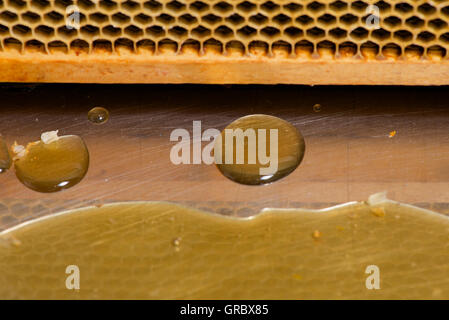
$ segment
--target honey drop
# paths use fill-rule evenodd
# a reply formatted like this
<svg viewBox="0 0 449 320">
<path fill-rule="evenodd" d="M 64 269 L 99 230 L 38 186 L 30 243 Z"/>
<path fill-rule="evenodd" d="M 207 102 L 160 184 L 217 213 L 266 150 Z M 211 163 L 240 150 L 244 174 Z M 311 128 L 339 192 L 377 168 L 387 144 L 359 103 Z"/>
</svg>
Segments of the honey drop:
<svg viewBox="0 0 449 320">
<path fill-rule="evenodd" d="M 249 185 L 259 185 L 273 182 L 286 176 L 295 170 L 303 159 L 305 148 L 304 138 L 295 126 L 284 120 L 273 116 L 258 114 L 240 118 L 228 125 L 216 139 L 214 151 L 215 155 L 215 162 L 219 170 L 228 178 L 239 183 Z"/>
<path fill-rule="evenodd" d="M 8 148 L 4 139 L 0 134 L 0 173 L 2 173 L 9 169 L 11 165 L 11 158 L 9 153 Z"/>
<path fill-rule="evenodd" d="M 107 122 L 109 118 L 109 111 L 106 109 L 102 107 L 93 107 L 88 113 L 88 120 L 91 122 L 95 124 L 103 124 Z"/>
<path fill-rule="evenodd" d="M 62 136 L 58 136 L 56 131 L 43 133 L 40 141 L 29 143 L 26 148 L 17 145 L 13 146 L 13 151 L 16 155 L 14 165 L 17 178 L 26 186 L 31 189 L 40 192 L 54 192 L 69 188 L 75 185 L 81 181 L 87 172 L 89 164 L 89 156 L 87 148 L 83 140 L 78 136 L 72 135 Z"/>
</svg>

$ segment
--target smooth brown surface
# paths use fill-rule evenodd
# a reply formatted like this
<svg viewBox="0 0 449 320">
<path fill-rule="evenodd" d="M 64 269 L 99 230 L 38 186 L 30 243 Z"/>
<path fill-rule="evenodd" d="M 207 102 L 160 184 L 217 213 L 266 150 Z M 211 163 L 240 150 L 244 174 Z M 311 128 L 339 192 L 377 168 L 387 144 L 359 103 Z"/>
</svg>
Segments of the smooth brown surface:
<svg viewBox="0 0 449 320">
<path fill-rule="evenodd" d="M 42 132 L 59 129 L 59 135 L 74 134 L 83 138 L 90 152 L 90 168 L 82 182 L 70 189 L 52 194 L 43 194 L 30 190 L 18 182 L 12 169 L 0 176 L 0 225 L 2 229 L 37 216 L 94 203 L 135 200 L 171 201 L 230 215 L 249 216 L 266 207 L 286 208 L 291 207 L 321 208 L 349 201 L 366 199 L 371 194 L 385 190 L 391 199 L 449 213 L 449 97 L 447 88 L 355 87 L 249 86 L 111 86 L 55 85 L 21 86 L 3 85 L 0 91 L 0 130 L 10 146 L 16 139 L 20 145 L 35 140 Z M 171 131 L 178 127 L 192 131 L 192 120 L 201 120 L 203 129 L 214 128 L 221 130 L 237 118 L 254 113 L 270 114 L 289 121 L 301 131 L 305 139 L 307 150 L 301 166 L 286 178 L 266 186 L 243 186 L 227 179 L 212 165 L 173 165 L 170 160 L 170 149 L 176 143 L 169 140 Z M 94 106 L 106 107 L 110 112 L 110 119 L 106 124 L 99 126 L 88 122 L 87 113 Z M 317 103 L 321 104 L 321 112 L 315 112 L 312 107 Z M 389 138 L 390 132 L 396 130 L 396 136 Z"/>
</svg>

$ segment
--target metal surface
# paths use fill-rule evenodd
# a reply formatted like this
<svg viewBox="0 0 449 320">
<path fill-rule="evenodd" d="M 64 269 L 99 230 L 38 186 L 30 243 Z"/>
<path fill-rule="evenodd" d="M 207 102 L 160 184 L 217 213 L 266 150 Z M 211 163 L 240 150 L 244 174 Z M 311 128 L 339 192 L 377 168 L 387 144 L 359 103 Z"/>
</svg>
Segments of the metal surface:
<svg viewBox="0 0 449 320">
<path fill-rule="evenodd" d="M 371 193 L 386 191 L 391 199 L 433 209 L 438 212 L 449 214 L 449 127 L 448 88 L 358 87 L 243 86 L 218 86 L 72 85 L 48 85 L 28 86 L 2 85 L 0 91 L 0 132 L 11 145 L 15 140 L 21 144 L 37 140 L 42 132 L 59 129 L 61 134 L 75 134 L 84 138 L 90 153 L 90 168 L 84 180 L 73 188 L 53 194 L 38 193 L 28 189 L 16 179 L 13 169 L 0 176 L 0 230 L 37 216 L 94 203 L 137 200 L 166 200 L 230 215 L 248 216 L 265 207 L 291 207 L 320 208 L 355 200 L 366 200 Z M 305 157 L 299 167 L 286 178 L 266 186 L 250 186 L 240 185 L 225 178 L 214 165 L 175 165 L 170 160 L 170 150 L 176 143 L 170 141 L 170 132 L 178 127 L 192 131 L 192 121 L 201 121 L 203 130 L 210 128 L 222 129 L 238 117 L 258 113 L 270 114 L 291 122 L 302 132 L 306 143 Z M 87 120 L 87 112 L 94 106 L 106 107 L 110 113 L 110 120 L 104 125 L 94 125 Z M 315 112 L 312 106 L 317 103 L 321 104 L 321 112 Z"/>
</svg>

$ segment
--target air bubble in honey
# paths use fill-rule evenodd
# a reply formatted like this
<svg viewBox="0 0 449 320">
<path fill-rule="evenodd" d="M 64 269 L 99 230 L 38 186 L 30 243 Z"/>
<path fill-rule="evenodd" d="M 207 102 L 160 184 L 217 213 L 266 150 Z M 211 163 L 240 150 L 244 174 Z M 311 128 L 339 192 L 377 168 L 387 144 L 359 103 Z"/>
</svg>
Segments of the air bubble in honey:
<svg viewBox="0 0 449 320">
<path fill-rule="evenodd" d="M 273 116 L 258 114 L 243 117 L 233 122 L 225 128 L 215 141 L 215 162 L 219 170 L 228 178 L 238 183 L 250 185 L 259 185 L 269 183 L 285 177 L 295 170 L 303 159 L 305 148 L 304 138 L 295 126 L 284 120 Z"/>
<path fill-rule="evenodd" d="M 83 140 L 78 136 L 72 135 L 62 136 L 58 136 L 56 131 L 43 133 L 40 141 L 29 143 L 25 149 L 15 146 L 12 151 L 16 153 L 14 165 L 17 178 L 26 186 L 30 189 L 41 192 L 54 192 L 69 188 L 75 185 L 81 181 L 87 172 L 89 164 L 89 156 L 87 148 Z"/>
<path fill-rule="evenodd" d="M 0 134 L 0 173 L 2 173 L 9 169 L 11 165 L 11 158 L 5 141 L 4 139 Z"/>
<path fill-rule="evenodd" d="M 93 107 L 88 113 L 88 120 L 93 123 L 96 124 L 103 124 L 107 122 L 109 118 L 109 114 L 108 110 L 102 107 Z"/>
</svg>

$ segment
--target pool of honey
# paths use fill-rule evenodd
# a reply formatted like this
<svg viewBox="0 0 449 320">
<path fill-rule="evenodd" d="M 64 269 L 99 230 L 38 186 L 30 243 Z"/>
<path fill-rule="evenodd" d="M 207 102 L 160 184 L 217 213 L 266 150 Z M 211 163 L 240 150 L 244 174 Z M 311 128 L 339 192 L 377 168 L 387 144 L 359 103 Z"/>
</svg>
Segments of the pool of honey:
<svg viewBox="0 0 449 320">
<path fill-rule="evenodd" d="M 0 132 L 9 146 L 16 141 L 22 145 L 38 140 L 43 132 L 58 130 L 60 135 L 75 135 L 82 138 L 89 150 L 89 170 L 81 181 L 69 189 L 51 193 L 32 191 L 17 180 L 13 166 L 0 175 L 0 231 L 5 230 L 0 247 L 0 298 L 353 298 L 448 298 L 447 269 L 449 194 L 449 113 L 447 88 L 402 88 L 263 86 L 108 86 L 62 85 L 17 86 L 1 86 Z M 192 121 L 201 121 L 203 131 L 209 128 L 223 129 L 238 118 L 253 114 L 271 115 L 289 122 L 301 132 L 306 145 L 304 157 L 298 167 L 286 177 L 267 185 L 257 186 L 239 184 L 227 178 L 213 165 L 202 164 L 176 165 L 170 161 L 170 132 L 181 127 L 192 133 Z M 378 191 L 388 191 L 389 198 L 415 207 L 389 202 L 381 209 L 374 209 L 362 201 Z M 68 290 L 65 285 L 67 265 L 78 265 L 81 273 L 80 290 Z M 380 290 L 367 290 L 365 269 L 374 264 L 380 269 Z M 108 121 L 99 126 L 89 121 L 87 114 L 94 106 L 108 109 Z M 21 226 L 25 222 L 62 212 L 59 216 Z M 331 207 L 325 211 L 307 211 Z"/>
</svg>

